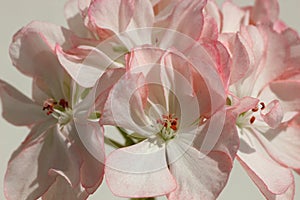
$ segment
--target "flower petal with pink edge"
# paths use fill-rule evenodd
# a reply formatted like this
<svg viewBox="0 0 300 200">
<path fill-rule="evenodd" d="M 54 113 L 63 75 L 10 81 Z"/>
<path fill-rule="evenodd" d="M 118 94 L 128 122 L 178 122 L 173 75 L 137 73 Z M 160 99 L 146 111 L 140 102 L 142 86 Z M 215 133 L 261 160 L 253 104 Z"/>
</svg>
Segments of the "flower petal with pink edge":
<svg viewBox="0 0 300 200">
<path fill-rule="evenodd" d="M 201 0 L 197 1 L 191 0 L 186 0 L 184 1 L 179 1 L 173 10 L 171 15 L 168 18 L 161 21 L 156 22 L 155 26 L 161 28 L 161 27 L 173 30 L 186 35 L 191 38 L 197 41 L 200 37 L 201 33 L 203 27 L 204 19 L 202 12 L 203 9 L 206 3 L 206 0 Z M 169 37 L 174 38 L 172 35 L 173 32 L 167 32 L 167 33 L 162 40 L 162 42 L 165 40 L 170 41 Z M 169 43 L 167 42 L 163 42 L 167 44 Z"/>
<path fill-rule="evenodd" d="M 64 52 L 60 46 L 56 46 L 56 54 L 60 63 L 72 78 L 80 85 L 87 88 L 92 87 L 96 84 L 97 80 L 100 78 L 107 68 L 112 67 L 117 67 L 115 62 L 108 57 L 108 56 L 98 49 L 86 46 L 82 46 L 75 49 L 68 54 L 68 52 Z"/>
<path fill-rule="evenodd" d="M 254 135 L 257 134 L 252 130 L 243 130 L 244 132 L 240 134 L 241 138 L 240 148 L 237 155 L 239 161 L 247 173 L 257 186 L 260 190 L 266 197 L 271 194 L 275 195 L 279 195 L 284 194 L 294 183 L 292 171 L 287 168 L 282 166 L 271 158 L 263 147 L 260 143 L 258 138 Z M 244 136 L 245 133 L 248 136 Z M 276 176 L 273 175 L 276 174 Z"/>
<path fill-rule="evenodd" d="M 10 85 L 4 81 L 0 80 L 0 94 L 2 105 L 2 116 L 9 122 L 15 125 L 20 126 L 25 126 L 23 125 L 29 126 L 36 123 L 46 120 L 50 116 L 47 116 L 46 112 L 43 112 L 42 107 L 43 109 L 42 105 L 37 104 Z"/>
<path fill-rule="evenodd" d="M 256 0 L 254 5 L 251 11 L 251 20 L 257 24 L 263 23 L 264 24 L 268 24 L 276 22 L 278 18 L 279 14 L 279 4 L 277 0 Z"/>
<path fill-rule="evenodd" d="M 216 0 L 208 0 L 206 5 L 204 9 L 204 14 L 205 12 L 206 16 L 208 16 L 212 17 L 214 19 L 218 29 L 218 32 L 222 31 L 221 30 L 221 24 L 222 26 L 221 18 L 221 14 L 217 4 L 215 1 Z"/>
<path fill-rule="evenodd" d="M 259 92 L 268 84 L 276 79 L 286 71 L 289 67 L 286 63 L 290 56 L 290 47 L 286 38 L 281 34 L 277 33 L 267 26 L 261 26 L 260 31 L 264 37 L 265 43 L 265 50 L 263 59 L 258 67 L 256 71 L 257 77 L 255 80 L 254 90 L 252 91 Z M 256 95 L 258 94 L 253 94 Z"/>
<path fill-rule="evenodd" d="M 300 91 L 300 81 L 296 80 L 277 80 L 275 81 L 270 83 L 270 88 L 272 91 L 280 101 L 285 112 L 286 111 L 294 111 L 298 109 L 299 111 L 300 107 L 300 93 L 296 91 Z"/>
<path fill-rule="evenodd" d="M 258 99 L 251 97 L 245 97 L 241 99 L 233 99 L 233 107 L 230 107 L 231 111 L 232 112 L 236 114 L 237 116 L 252 109 L 257 106 L 258 102 L 259 104 L 259 99 Z"/>
<path fill-rule="evenodd" d="M 107 157 L 105 171 L 106 180 L 109 187 L 116 196 L 136 198 L 158 196 L 168 194 L 176 188 L 176 182 L 169 171 L 166 156 L 165 145 L 161 138 L 150 138 L 142 142 L 132 146 L 116 150 Z"/>
<path fill-rule="evenodd" d="M 24 144 L 13 156 L 9 162 L 5 177 L 4 186 L 5 193 L 7 198 L 12 200 L 27 199 L 36 199 L 43 195 L 54 182 L 57 175 L 53 174 L 54 171 L 58 171 L 69 179 L 67 184 L 75 185 L 79 184 L 79 172 L 80 162 L 78 158 L 76 158 L 74 150 L 72 147 L 68 147 L 64 138 L 56 126 L 44 131 L 42 138 L 38 139 L 35 143 Z M 32 131 L 39 131 L 39 129 L 37 130 L 33 129 Z"/>
<path fill-rule="evenodd" d="M 82 160 L 82 164 L 80 170 L 81 183 L 86 192 L 90 194 L 94 193 L 99 186 L 102 182 L 104 173 L 104 162 L 105 158 L 104 145 L 104 137 L 103 128 L 96 122 L 91 122 L 80 120 L 75 121 L 75 127 L 78 133 L 78 136 L 75 136 L 75 140 L 77 149 L 81 152 Z"/>
<path fill-rule="evenodd" d="M 101 29 L 104 29 L 109 30 L 115 33 L 119 33 L 125 31 L 131 20 L 134 14 L 134 1 L 128 0 L 96 0 L 91 3 L 91 4 L 88 11 L 89 18 L 92 24 L 97 27 Z"/>
<path fill-rule="evenodd" d="M 64 8 L 65 17 L 67 21 L 69 27 L 76 35 L 80 37 L 87 38 L 91 36 L 91 33 L 85 25 L 84 22 L 84 16 L 81 15 L 81 11 L 79 8 L 79 1 L 77 0 L 68 0 Z"/>
<path fill-rule="evenodd" d="M 281 122 L 283 118 L 283 112 L 279 101 L 278 100 L 274 100 L 268 104 L 265 109 L 261 111 L 261 115 L 264 121 L 272 128 L 276 128 Z"/>
<path fill-rule="evenodd" d="M 63 176 L 58 175 L 55 181 L 47 191 L 42 197 L 43 200 L 48 200 L 65 199 L 80 200 L 84 200 L 88 198 L 88 194 L 82 189 L 80 185 L 79 185 L 74 188 L 65 180 Z"/>
<path fill-rule="evenodd" d="M 96 101 L 95 105 L 96 109 L 102 112 L 110 91 L 113 87 L 125 73 L 125 69 L 123 68 L 116 68 L 114 69 L 110 69 L 106 70 L 97 83 L 97 88 L 95 93 Z"/>
<path fill-rule="evenodd" d="M 212 136 L 216 135 L 216 133 L 212 134 L 212 132 L 208 132 L 209 128 L 209 126 L 215 126 L 211 124 L 210 120 L 206 121 L 204 126 L 199 133 L 195 138 L 193 142 L 194 143 L 193 147 L 202 152 L 209 152 L 210 148 L 204 148 L 205 146 L 203 147 L 205 140 L 217 140 L 217 142 L 212 143 L 215 144 L 212 149 L 214 151 L 220 151 L 225 153 L 229 156 L 231 157 L 232 161 L 234 160 L 239 146 L 239 139 L 238 134 L 236 128 L 236 119 L 239 115 L 237 113 L 232 111 L 233 110 L 226 110 L 226 119 L 225 119 L 222 131 L 218 138 L 214 139 Z M 222 110 L 218 112 L 225 112 Z M 219 114 L 220 113 L 216 113 L 215 115 Z"/>
<path fill-rule="evenodd" d="M 230 74 L 230 84 L 234 84 L 235 83 L 242 79 L 247 73 L 253 63 L 253 58 L 249 51 L 247 51 L 247 49 L 245 45 L 246 42 L 240 34 L 223 34 L 221 37 L 221 41 L 227 48 L 230 53 L 231 57 L 231 65 L 230 69 L 231 73 Z"/>
<path fill-rule="evenodd" d="M 260 140 L 261 143 L 270 155 L 274 159 L 282 165 L 289 167 L 295 170 L 299 173 L 300 171 L 300 142 L 299 144 L 300 138 L 299 130 L 300 124 L 298 121 L 299 115 L 294 118 L 294 119 L 287 123 L 282 124 L 275 129 L 271 129 L 262 135 L 257 134 L 257 136 Z"/>
<path fill-rule="evenodd" d="M 33 22 L 18 32 L 14 37 L 12 44 L 10 45 L 10 49 L 9 53 L 13 63 L 17 68 L 19 70 L 26 75 L 36 78 L 40 78 L 46 84 L 50 91 L 49 98 L 51 97 L 56 99 L 60 99 L 65 96 L 64 93 L 64 88 L 63 83 L 68 81 L 64 70 L 59 63 L 54 52 L 55 44 L 59 42 L 62 46 L 67 47 L 72 44 L 65 38 L 71 39 L 71 33 L 65 29 L 60 27 L 45 23 L 39 22 Z"/>
<path fill-rule="evenodd" d="M 227 181 L 230 172 L 232 167 L 232 161 L 230 157 L 225 153 L 220 151 L 213 151 L 204 156 L 200 151 L 199 151 L 192 147 L 186 149 L 179 144 L 169 143 L 167 149 L 168 155 L 168 159 L 171 160 L 171 157 L 178 156 L 177 153 L 181 151 L 182 155 L 179 158 L 170 163 L 169 164 L 170 170 L 172 174 L 177 182 L 177 186 L 176 190 L 168 194 L 168 199 L 172 200 L 187 199 L 212 199 L 210 200 L 216 199 L 224 187 Z M 177 149 L 182 148 L 184 149 Z"/>
<path fill-rule="evenodd" d="M 223 16 L 222 23 L 223 21 L 221 33 L 235 33 L 241 29 L 239 28 L 243 25 L 248 25 L 246 24 L 247 20 L 247 12 L 231 2 L 232 1 L 225 1 L 222 6 L 222 12 Z"/>
<path fill-rule="evenodd" d="M 149 136 L 149 133 L 154 133 L 157 131 L 147 123 L 150 121 L 144 112 L 144 107 L 147 96 L 147 88 L 145 88 L 145 81 L 144 77 L 141 73 L 131 74 L 130 72 L 122 76 L 119 81 L 115 84 L 111 90 L 107 100 L 104 107 L 102 115 L 100 119 L 100 125 L 111 125 L 118 126 L 134 131 L 147 137 Z"/>
<path fill-rule="evenodd" d="M 231 70 L 230 69 L 230 56 L 226 48 L 221 42 L 217 41 L 206 41 L 202 44 L 215 62 L 215 66 L 221 77 L 222 78 L 224 87 L 227 92 L 228 86 L 229 88 L 230 74 Z"/>
</svg>

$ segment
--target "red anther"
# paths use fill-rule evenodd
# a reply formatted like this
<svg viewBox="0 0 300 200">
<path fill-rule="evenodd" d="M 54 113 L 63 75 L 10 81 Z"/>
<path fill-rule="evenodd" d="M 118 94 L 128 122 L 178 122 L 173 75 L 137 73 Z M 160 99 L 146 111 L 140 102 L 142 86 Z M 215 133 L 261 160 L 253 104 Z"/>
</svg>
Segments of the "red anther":
<svg viewBox="0 0 300 200">
<path fill-rule="evenodd" d="M 48 111 L 47 114 L 48 115 L 52 114 L 54 111 L 54 107 L 57 103 L 56 101 L 50 98 L 50 99 L 45 100 L 43 104 L 43 110 L 47 110 Z"/>
<path fill-rule="evenodd" d="M 264 110 L 265 109 L 265 105 L 264 102 L 260 102 L 261 108 L 261 110 Z"/>
<path fill-rule="evenodd" d="M 177 130 L 178 118 L 173 118 L 173 115 L 171 114 L 167 115 L 162 115 L 162 119 L 163 117 L 162 121 L 161 119 L 156 120 L 158 121 L 156 122 L 161 124 L 166 128 L 168 128 L 168 126 L 175 131 Z"/>
<path fill-rule="evenodd" d="M 260 109 L 257 107 L 256 107 L 252 109 L 252 112 L 256 112 Z"/>
<path fill-rule="evenodd" d="M 61 106 L 65 109 L 66 108 L 68 108 L 68 102 L 63 99 L 60 99 L 59 104 Z"/>
<path fill-rule="evenodd" d="M 177 130 L 177 126 L 176 125 L 172 125 L 169 127 L 175 131 Z"/>
<path fill-rule="evenodd" d="M 250 123 L 253 124 L 255 121 L 256 119 L 253 115 L 250 119 Z"/>
</svg>

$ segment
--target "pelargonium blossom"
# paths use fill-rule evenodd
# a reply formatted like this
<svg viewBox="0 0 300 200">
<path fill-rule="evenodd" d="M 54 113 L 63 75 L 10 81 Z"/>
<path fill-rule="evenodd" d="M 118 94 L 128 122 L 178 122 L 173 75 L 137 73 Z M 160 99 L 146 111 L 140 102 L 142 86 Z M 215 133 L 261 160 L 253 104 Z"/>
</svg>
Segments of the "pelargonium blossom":
<svg viewBox="0 0 300 200">
<path fill-rule="evenodd" d="M 158 11 L 157 6 L 164 2 L 153 2 L 154 8 L 149 0 L 137 1 L 124 1 L 116 0 L 94 1 L 85 1 L 71 0 L 66 5 L 65 9 L 66 15 L 70 29 L 83 37 L 80 41 L 76 41 L 77 45 L 74 49 L 62 48 L 57 53 L 59 59 L 61 63 L 72 77 L 81 85 L 87 87 L 92 87 L 96 82 L 106 68 L 125 67 L 125 54 L 129 52 L 132 48 L 148 44 L 156 46 L 163 49 L 171 48 L 175 48 L 180 51 L 185 51 L 191 43 L 185 44 L 184 37 L 197 41 L 206 36 L 209 28 L 203 27 L 204 22 L 203 11 L 206 1 L 196 1 L 192 0 L 184 1 L 174 1 L 171 9 L 166 9 L 171 11 L 166 13 L 162 11 L 160 17 L 156 17 Z M 99 65 L 92 64 L 88 61 L 91 59 L 86 52 L 88 52 L 101 61 Z M 74 26 L 74 24 L 81 24 L 81 26 Z M 85 32 L 90 34 L 81 34 Z M 108 13 L 110 17 L 107 17 Z"/>
<path fill-rule="evenodd" d="M 226 46 L 230 53 L 232 61 L 228 83 L 228 92 L 232 105 L 243 108 L 237 121 L 237 128 L 241 142 L 239 150 L 237 154 L 238 160 L 251 178 L 263 194 L 268 199 L 293 199 L 295 190 L 294 179 L 291 169 L 298 171 L 300 166 L 299 159 L 300 144 L 299 143 L 297 130 L 298 126 L 299 99 L 297 95 L 292 94 L 294 89 L 298 87 L 299 77 L 299 36 L 295 31 L 289 28 L 281 21 L 278 18 L 279 9 L 277 1 L 269 1 L 257 0 L 253 7 L 240 8 L 231 2 L 225 2 L 219 14 L 222 15 L 223 20 L 219 28 L 220 33 L 219 40 Z M 272 171 L 268 170 L 272 167 Z"/>
<path fill-rule="evenodd" d="M 227 181 L 238 144 L 237 138 L 233 137 L 235 130 L 234 126 L 235 116 L 228 114 L 228 118 L 223 129 L 217 144 L 212 144 L 212 149 L 200 148 L 204 140 L 217 134 L 216 129 L 208 130 L 210 120 L 219 113 L 224 114 L 225 98 L 221 80 L 216 79 L 213 86 L 211 81 L 207 82 L 207 77 L 218 77 L 215 68 L 209 66 L 202 62 L 202 70 L 206 71 L 200 74 L 179 52 L 172 50 L 163 51 L 154 47 L 148 47 L 135 48 L 127 58 L 126 72 L 113 87 L 104 108 L 100 122 L 102 124 L 118 126 L 133 131 L 132 138 L 136 137 L 140 139 L 138 143 L 131 146 L 115 150 L 107 158 L 105 168 L 106 180 L 112 192 L 118 196 L 135 198 L 167 195 L 168 199 L 215 199 L 222 190 Z M 213 102 L 218 106 L 212 106 Z"/>
<path fill-rule="evenodd" d="M 70 45 L 66 39 L 64 33 L 71 37 L 71 33 L 56 26 L 34 21 L 22 29 L 14 37 L 10 49 L 10 55 L 15 66 L 20 71 L 33 79 L 32 100 L 8 84 L 2 81 L 0 83 L 0 96 L 2 101 L 3 117 L 9 122 L 18 126 L 28 126 L 31 131 L 19 148 L 14 152 L 9 162 L 4 182 L 5 197 L 12 200 L 27 199 L 27 200 L 40 198 L 45 199 L 85 199 L 98 188 L 103 178 L 103 165 L 104 155 L 103 132 L 97 121 L 89 120 L 93 103 L 93 96 L 86 96 L 86 90 L 80 89 L 60 65 L 54 52 L 56 43 L 63 45 Z"/>
</svg>

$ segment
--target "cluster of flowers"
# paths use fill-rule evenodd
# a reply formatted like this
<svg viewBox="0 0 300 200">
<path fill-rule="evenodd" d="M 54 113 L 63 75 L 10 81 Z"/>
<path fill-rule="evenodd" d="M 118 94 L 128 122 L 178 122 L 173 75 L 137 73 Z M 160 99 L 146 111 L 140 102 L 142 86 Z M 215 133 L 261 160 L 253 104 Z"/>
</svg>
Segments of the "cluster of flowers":
<svg viewBox="0 0 300 200">
<path fill-rule="evenodd" d="M 121 197 L 142 198 L 166 195 L 168 199 L 216 199 L 226 185 L 235 157 L 267 199 L 293 199 L 295 191 L 293 171 L 299 172 L 300 166 L 300 92 L 300 39 L 298 33 L 284 24 L 278 17 L 279 9 L 277 0 L 257 0 L 253 6 L 240 7 L 228 0 L 219 8 L 214 0 L 69 0 L 64 8 L 69 29 L 42 22 L 32 22 L 15 34 L 9 50 L 14 66 L 22 73 L 32 78 L 32 100 L 0 79 L 0 92 L 4 119 L 17 126 L 28 126 L 31 131 L 19 148 L 14 152 L 9 162 L 4 182 L 6 198 L 12 200 L 32 200 L 40 198 L 47 200 L 68 199 L 66 200 L 87 199 L 102 183 L 104 174 L 107 183 L 113 194 Z M 123 142 L 118 141 L 110 131 L 104 131 L 106 126 L 115 126 L 124 138 Z M 105 143 L 117 147 L 109 155 L 105 155 Z"/>
</svg>

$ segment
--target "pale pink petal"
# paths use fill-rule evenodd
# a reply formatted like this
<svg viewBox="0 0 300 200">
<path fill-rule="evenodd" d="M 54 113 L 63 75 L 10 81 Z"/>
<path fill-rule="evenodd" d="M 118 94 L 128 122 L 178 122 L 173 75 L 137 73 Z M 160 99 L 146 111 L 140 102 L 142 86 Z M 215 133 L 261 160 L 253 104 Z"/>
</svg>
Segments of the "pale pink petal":
<svg viewBox="0 0 300 200">
<path fill-rule="evenodd" d="M 300 106 L 300 93 L 296 91 L 300 91 L 300 81 L 296 80 L 278 80 L 270 83 L 270 88 L 271 90 L 276 96 L 280 101 L 285 112 L 286 111 L 292 111 L 299 110 Z"/>
<path fill-rule="evenodd" d="M 106 161 L 105 174 L 107 183 L 114 195 L 125 197 L 134 197 L 136 198 L 158 196 L 168 194 L 176 188 L 176 183 L 168 169 L 165 147 L 165 144 L 158 138 L 154 138 L 152 139 L 148 139 L 135 145 L 129 147 L 118 149 L 109 155 Z"/>
<path fill-rule="evenodd" d="M 235 113 L 229 110 L 227 110 L 226 113 L 226 118 L 224 124 L 224 128 L 223 126 L 222 132 L 216 145 L 215 144 L 214 150 L 225 152 L 226 154 L 231 156 L 232 161 L 234 161 L 237 152 L 240 144 L 238 133 L 236 129 L 236 118 L 239 116 Z"/>
<path fill-rule="evenodd" d="M 92 87 L 96 84 L 97 80 L 101 77 L 107 68 L 112 67 L 117 67 L 115 62 L 104 53 L 96 48 L 86 46 L 82 46 L 75 49 L 70 53 L 64 52 L 60 46 L 56 46 L 56 54 L 59 61 L 64 68 L 77 83 L 82 86 L 87 88 Z"/>
<path fill-rule="evenodd" d="M 224 87 L 226 91 L 228 87 L 230 79 L 230 71 L 231 73 L 230 66 L 230 56 L 226 48 L 221 42 L 217 41 L 205 41 L 204 43 L 203 41 L 203 45 L 212 58 L 215 62 L 215 66 L 217 69 L 223 81 Z"/>
<path fill-rule="evenodd" d="M 40 105 L 34 102 L 10 85 L 5 82 L 1 80 L 0 81 L 0 94 L 2 105 L 2 116 L 9 122 L 15 125 L 20 126 L 25 126 L 23 125 L 29 126 L 45 120 L 52 116 L 47 116 L 46 112 L 43 112 L 43 105 Z"/>
<path fill-rule="evenodd" d="M 283 118 L 283 112 L 279 101 L 278 100 L 274 100 L 268 104 L 265 109 L 261 111 L 261 115 L 264 121 L 272 128 L 276 128 L 281 122 Z"/>
<path fill-rule="evenodd" d="M 106 70 L 97 83 L 97 90 L 95 94 L 96 100 L 96 109 L 100 110 L 100 112 L 103 110 L 104 106 L 109 95 L 109 93 L 112 88 L 119 80 L 125 73 L 125 69 L 123 68 L 116 68 L 114 69 Z"/>
<path fill-rule="evenodd" d="M 222 27 L 221 32 L 224 33 L 235 33 L 241 29 L 239 28 L 243 25 L 248 25 L 244 23 L 244 22 L 247 15 L 246 11 L 234 4 L 230 1 L 225 1 L 222 6 L 222 11 L 223 17 L 222 22 Z"/>
<path fill-rule="evenodd" d="M 282 166 L 271 158 L 267 153 L 252 130 L 248 131 L 244 130 L 245 131 L 239 135 L 242 136 L 241 141 L 240 148 L 238 154 L 238 159 L 241 164 L 244 168 L 250 177 L 258 187 L 265 196 L 269 195 L 271 193 L 277 195 L 283 194 L 294 184 L 292 172 L 287 168 Z M 248 136 L 244 136 L 245 133 Z M 276 174 L 276 176 L 273 175 Z"/>
<path fill-rule="evenodd" d="M 127 72 L 113 87 L 110 92 L 108 99 L 105 104 L 104 109 L 102 115 L 100 119 L 100 124 L 105 125 L 111 125 L 123 127 L 141 134 L 148 136 L 157 132 L 150 126 L 149 121 L 147 117 L 144 112 L 144 107 L 145 101 L 147 97 L 146 92 L 144 88 L 145 80 L 141 73 L 132 74 Z"/>
<path fill-rule="evenodd" d="M 91 37 L 91 33 L 85 25 L 84 22 L 84 18 L 81 14 L 81 10 L 79 8 L 79 1 L 77 0 L 68 0 L 66 4 L 65 5 L 64 11 L 65 13 L 65 17 L 67 21 L 69 27 L 76 35 L 80 37 L 87 38 Z"/>
<path fill-rule="evenodd" d="M 209 119 L 206 121 L 204 126 L 201 131 L 195 138 L 193 142 L 194 143 L 194 147 L 202 152 L 209 152 L 209 150 L 218 151 L 220 151 L 227 154 L 227 155 L 231 157 L 232 161 L 234 160 L 239 146 L 239 139 L 236 128 L 236 119 L 239 115 L 231 110 L 227 110 L 226 113 L 226 118 L 223 124 L 222 125 L 222 129 L 220 133 L 214 132 L 213 133 L 208 131 L 210 126 L 215 126 L 215 124 L 211 124 L 211 120 Z M 212 147 L 206 146 L 208 145 L 212 145 Z M 214 114 L 218 116 L 219 113 Z M 218 112 L 224 112 L 222 110 Z"/>
<path fill-rule="evenodd" d="M 73 46 L 72 40 L 74 35 L 71 31 L 63 27 L 54 24 L 38 21 L 33 21 L 16 33 L 13 38 L 13 43 L 15 42 L 22 37 L 26 37 L 26 35 L 36 33 L 36 34 L 40 34 L 40 36 L 49 47 L 53 50 L 55 49 L 56 43 L 64 47 L 62 48 L 69 48 Z"/>
<path fill-rule="evenodd" d="M 75 188 L 71 188 L 73 187 L 64 179 L 64 177 L 58 175 L 55 181 L 47 191 L 42 197 L 43 200 L 51 200 L 62 199 L 83 200 L 87 199 L 88 195 L 81 187 L 80 185 Z"/>
<path fill-rule="evenodd" d="M 24 28 L 15 35 L 12 43 L 10 46 L 10 54 L 13 64 L 23 73 L 29 76 L 36 78 L 42 79 L 45 84 L 51 92 L 49 95 L 49 98 L 61 99 L 61 98 L 65 97 L 65 93 L 64 82 L 70 81 L 66 75 L 65 77 L 65 72 L 59 63 L 54 52 L 55 44 L 59 43 L 63 46 L 67 47 L 71 45 L 69 41 L 65 38 L 71 39 L 71 34 L 67 30 L 60 27 L 45 23 L 37 22 L 33 22 Z"/>
<path fill-rule="evenodd" d="M 96 96 L 95 92 L 96 88 L 92 88 L 89 92 L 85 98 L 80 103 L 76 104 L 73 108 L 73 112 L 74 124 L 72 124 L 72 129 L 76 130 L 76 134 L 73 134 L 68 137 L 73 138 L 82 159 L 82 164 L 80 170 L 81 185 L 85 188 L 86 192 L 90 194 L 95 192 L 98 187 L 102 183 L 104 171 L 105 154 L 104 145 L 104 129 L 99 124 L 97 119 L 90 119 L 90 116 L 95 112 L 94 107 Z"/>
<path fill-rule="evenodd" d="M 183 155 L 173 162 L 169 164 L 171 172 L 177 182 L 177 187 L 175 191 L 168 194 L 168 199 L 172 200 L 185 199 L 216 199 L 226 184 L 228 177 L 232 167 L 232 162 L 230 157 L 226 154 L 222 152 L 214 151 L 205 156 L 200 152 L 194 148 L 190 147 L 185 151 Z M 173 148 L 178 148 L 178 145 L 173 145 L 168 147 L 168 157 L 174 156 L 174 152 L 179 151 Z"/>
<path fill-rule="evenodd" d="M 284 73 L 288 68 L 288 66 L 286 62 L 289 58 L 290 47 L 287 39 L 282 35 L 277 33 L 266 26 L 262 26 L 260 29 L 265 38 L 265 50 L 263 59 L 260 64 L 258 68 L 256 73 L 258 77 L 255 79 L 255 85 L 253 90 L 258 92 L 262 90 L 268 83 L 274 80 Z"/>
<path fill-rule="evenodd" d="M 78 120 L 75 124 L 76 129 L 79 135 L 75 137 L 76 146 L 81 153 L 82 159 L 82 164 L 80 169 L 81 179 L 81 183 L 88 194 L 94 193 L 101 183 L 102 183 L 104 171 L 104 162 L 105 158 L 104 145 L 104 136 L 103 130 L 97 122 L 91 122 L 80 120 Z"/>
<path fill-rule="evenodd" d="M 263 23 L 266 24 L 273 23 L 276 21 L 277 21 L 279 14 L 279 4 L 277 0 L 256 0 L 251 12 L 251 20 L 257 24 Z"/>
<path fill-rule="evenodd" d="M 161 27 L 173 30 L 186 35 L 195 40 L 198 40 L 201 34 L 202 28 L 203 28 L 204 18 L 202 12 L 203 9 L 207 1 L 203 0 L 198 1 L 190 0 L 186 0 L 184 1 L 179 1 L 173 10 L 171 15 L 168 18 L 161 21 L 157 22 L 155 26 L 157 27 Z M 162 40 L 167 40 L 169 36 L 170 37 L 175 37 L 171 35 L 175 33 L 172 32 L 167 32 L 167 33 Z"/>
<path fill-rule="evenodd" d="M 237 99 L 239 100 L 234 99 L 232 107 L 229 108 L 231 111 L 232 112 L 237 116 L 252 109 L 256 107 L 259 102 L 259 99 L 254 98 L 250 97 L 244 97 L 241 99 Z"/>
<path fill-rule="evenodd" d="M 42 104 L 46 101 L 45 100 L 49 99 L 51 92 L 49 88 L 43 81 L 41 78 L 34 78 L 32 84 L 32 99 L 40 105 L 44 105 Z"/>
<path fill-rule="evenodd" d="M 262 144 L 270 155 L 278 162 L 283 165 L 294 169 L 298 172 L 300 172 L 300 142 L 299 144 L 300 138 L 299 129 L 300 123 L 295 120 L 290 121 L 292 122 L 282 124 L 274 130 L 270 130 L 263 134 L 265 136 L 259 135 L 258 136 Z"/>
<path fill-rule="evenodd" d="M 230 77 L 230 84 L 236 83 L 237 82 L 243 78 L 247 73 L 252 63 L 252 55 L 248 52 L 246 47 L 245 44 L 245 40 L 238 34 L 226 34 L 228 35 L 223 34 L 221 40 L 222 43 L 226 46 L 230 53 L 231 57 L 231 63 L 230 72 L 231 70 Z"/>
<path fill-rule="evenodd" d="M 135 0 L 134 3 L 134 11 L 132 19 L 127 28 L 127 31 L 134 30 L 139 28 L 152 27 L 154 22 L 154 15 L 153 10 L 151 4 L 149 0 Z"/>
<path fill-rule="evenodd" d="M 201 39 L 206 38 L 212 39 L 213 40 L 217 40 L 218 36 L 218 27 L 216 22 L 214 18 L 210 16 L 206 15 L 205 17 L 204 15 L 204 20 L 203 29 L 200 37 Z"/>
<path fill-rule="evenodd" d="M 68 184 L 77 185 L 79 182 L 79 171 L 80 163 L 78 159 L 75 155 L 74 149 L 72 147 L 68 147 L 65 140 L 56 126 L 49 129 L 43 133 L 39 133 L 44 135 L 33 143 L 26 143 L 17 150 L 9 162 L 7 171 L 5 176 L 4 187 L 5 193 L 7 198 L 12 200 L 27 199 L 36 199 L 44 194 L 54 182 L 57 175 L 53 174 L 54 171 L 58 171 L 66 177 L 68 178 Z M 33 128 L 33 131 L 39 131 L 41 130 Z M 31 133 L 31 135 L 38 134 L 36 133 Z"/>
<path fill-rule="evenodd" d="M 210 16 L 214 19 L 218 29 L 218 32 L 220 32 L 222 23 L 221 20 L 221 14 L 217 4 L 215 1 L 216 0 L 208 0 L 206 5 L 205 8 L 205 12 L 207 16 Z"/>
<path fill-rule="evenodd" d="M 152 46 L 144 45 L 142 48 L 138 47 L 131 50 L 129 55 L 126 58 L 126 68 L 136 73 L 139 72 L 143 73 L 144 77 L 148 74 L 150 70 L 160 64 L 162 56 L 166 51 L 163 50 L 159 48 Z"/>
<path fill-rule="evenodd" d="M 134 14 L 134 1 L 124 0 L 96 0 L 91 3 L 91 4 L 88 11 L 89 15 L 89 19 L 93 25 L 100 28 L 101 29 L 106 29 L 114 32 L 115 33 L 119 33 L 125 31 L 131 20 Z"/>
</svg>

